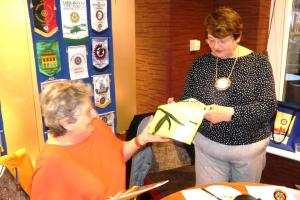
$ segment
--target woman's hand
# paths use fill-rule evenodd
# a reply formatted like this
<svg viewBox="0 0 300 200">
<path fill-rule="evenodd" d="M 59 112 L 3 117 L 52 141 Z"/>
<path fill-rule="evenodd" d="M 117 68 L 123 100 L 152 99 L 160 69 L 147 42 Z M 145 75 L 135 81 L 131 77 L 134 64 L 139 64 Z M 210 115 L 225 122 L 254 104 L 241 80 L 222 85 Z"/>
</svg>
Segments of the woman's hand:
<svg viewBox="0 0 300 200">
<path fill-rule="evenodd" d="M 175 102 L 173 97 L 169 97 L 171 98 L 168 98 L 167 102 L 168 104 L 173 103 L 177 103 Z"/>
<path fill-rule="evenodd" d="M 220 106 L 220 105 L 213 104 L 209 106 L 208 110 L 204 116 L 204 118 L 214 124 L 216 124 L 222 122 L 228 122 L 232 120 L 232 116 L 234 115 L 234 111 L 233 107 Z"/>
<path fill-rule="evenodd" d="M 167 142 L 171 140 L 167 138 L 166 137 L 154 135 L 149 132 L 149 130 L 150 124 L 153 118 L 153 116 L 151 116 L 148 122 L 148 123 L 142 132 L 142 133 L 137 136 L 131 140 L 126 142 L 125 143 L 123 149 L 123 153 L 125 161 L 127 161 L 133 156 L 136 151 L 140 149 L 148 143 L 153 142 Z"/>
<path fill-rule="evenodd" d="M 146 127 L 144 129 L 141 134 L 137 136 L 137 142 L 141 145 L 143 146 L 147 144 L 147 143 L 156 142 L 167 142 L 171 140 L 167 138 L 162 136 L 153 135 L 153 134 L 149 132 L 150 124 L 153 118 L 153 116 L 151 116 Z"/>
</svg>

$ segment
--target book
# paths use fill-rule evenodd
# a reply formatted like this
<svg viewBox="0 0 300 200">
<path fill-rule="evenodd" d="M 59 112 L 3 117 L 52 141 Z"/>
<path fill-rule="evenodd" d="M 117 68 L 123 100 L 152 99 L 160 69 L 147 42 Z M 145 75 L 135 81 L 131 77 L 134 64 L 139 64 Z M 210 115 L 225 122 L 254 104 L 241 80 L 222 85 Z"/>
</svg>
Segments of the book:
<svg viewBox="0 0 300 200">
<path fill-rule="evenodd" d="M 140 186 L 134 186 L 123 192 L 121 192 L 112 197 L 108 198 L 110 200 L 126 200 L 134 198 L 143 193 L 148 191 L 159 187 L 169 182 L 169 180 L 164 180 L 166 181 L 161 181 L 159 182 L 146 185 Z"/>
<path fill-rule="evenodd" d="M 166 104 L 159 106 L 150 124 L 150 129 L 149 131 L 153 134 L 170 138 L 187 144 L 191 144 L 197 132 L 197 131 L 203 120 L 204 114 L 206 113 L 207 107 L 206 105 L 193 98 L 190 98 L 185 100 L 174 103 Z"/>
</svg>

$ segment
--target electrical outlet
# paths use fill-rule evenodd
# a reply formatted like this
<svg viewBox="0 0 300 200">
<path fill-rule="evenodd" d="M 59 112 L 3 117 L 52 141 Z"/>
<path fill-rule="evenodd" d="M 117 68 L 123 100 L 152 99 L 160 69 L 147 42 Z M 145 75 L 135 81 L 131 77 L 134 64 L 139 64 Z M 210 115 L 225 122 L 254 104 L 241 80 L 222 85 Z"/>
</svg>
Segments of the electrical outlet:
<svg viewBox="0 0 300 200">
<path fill-rule="evenodd" d="M 190 51 L 199 51 L 200 49 L 200 40 L 193 39 L 195 40 L 190 40 Z"/>
</svg>

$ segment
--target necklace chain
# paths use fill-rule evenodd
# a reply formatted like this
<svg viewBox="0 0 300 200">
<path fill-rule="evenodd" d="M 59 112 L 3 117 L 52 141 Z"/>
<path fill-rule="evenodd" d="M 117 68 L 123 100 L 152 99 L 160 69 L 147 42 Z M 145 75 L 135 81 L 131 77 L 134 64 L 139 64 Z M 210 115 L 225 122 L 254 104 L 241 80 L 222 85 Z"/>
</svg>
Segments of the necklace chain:
<svg viewBox="0 0 300 200">
<path fill-rule="evenodd" d="M 236 57 L 232 66 L 229 76 L 228 75 L 227 79 L 230 79 L 231 76 L 234 68 L 237 61 L 238 57 Z M 217 82 L 218 78 L 218 56 L 216 62 L 216 68 L 215 79 Z M 227 67 L 227 66 L 225 63 L 224 65 Z"/>
</svg>

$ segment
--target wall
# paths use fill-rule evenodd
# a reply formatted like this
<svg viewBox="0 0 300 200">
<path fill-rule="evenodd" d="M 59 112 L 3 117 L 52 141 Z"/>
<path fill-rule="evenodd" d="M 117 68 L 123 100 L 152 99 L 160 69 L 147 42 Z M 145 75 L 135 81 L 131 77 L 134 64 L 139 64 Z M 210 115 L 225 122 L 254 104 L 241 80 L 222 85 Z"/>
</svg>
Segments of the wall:
<svg viewBox="0 0 300 200">
<path fill-rule="evenodd" d="M 112 10 L 112 17 L 114 56 L 114 68 L 116 100 L 117 124 L 117 132 L 123 132 L 128 128 L 131 121 L 133 117 L 136 112 L 136 80 L 135 47 L 135 5 L 134 0 L 111 0 Z"/>
<path fill-rule="evenodd" d="M 232 7 L 238 11 L 242 17 L 244 22 L 244 34 L 241 44 L 255 51 L 262 52 L 266 50 L 269 15 L 271 0 L 255 0 L 247 1 L 233 0 L 229 1 L 221 0 L 208 1 L 202 0 L 189 0 L 187 1 L 173 0 L 154 1 L 136 0 L 136 44 L 137 48 L 136 52 L 137 76 L 137 113 L 149 112 L 154 111 L 158 105 L 166 103 L 167 98 L 172 96 L 178 99 L 182 94 L 184 82 L 189 68 L 196 57 L 208 50 L 208 46 L 205 44 L 206 32 L 203 25 L 204 17 L 215 7 L 221 5 L 227 5 Z M 189 53 L 189 39 L 201 39 L 201 51 L 194 53 Z"/>
<path fill-rule="evenodd" d="M 170 78 L 170 74 L 168 68 L 170 65 L 170 33 L 169 29 L 170 23 L 170 6 L 171 0 L 135 0 L 136 10 L 136 65 L 136 85 L 137 113 L 144 113 L 154 111 L 159 104 L 167 101 L 167 96 L 169 88 Z"/>
<path fill-rule="evenodd" d="M 167 96 L 172 96 L 176 99 L 180 98 L 182 95 L 184 84 L 185 79 L 192 62 L 196 58 L 205 52 L 209 50 L 208 46 L 204 42 L 207 36 L 205 31 L 203 29 L 203 22 L 206 15 L 208 14 L 212 7 L 211 1 L 207 1 L 191 0 L 187 2 L 185 1 L 173 0 L 171 6 L 171 22 L 170 20 L 171 28 L 170 36 L 171 40 L 171 52 L 170 50 L 171 64 L 169 71 L 171 75 L 170 88 L 170 92 Z M 192 52 L 192 54 L 189 50 L 189 40 L 196 39 L 201 40 L 201 46 L 200 51 Z"/>
<path fill-rule="evenodd" d="M 0 1 L 0 26 L 2 27 L 0 41 L 1 45 L 0 56 L 0 99 L 1 99 L 4 128 L 8 150 L 8 153 L 12 153 L 21 147 L 25 147 L 34 161 L 40 151 L 40 147 L 43 143 L 41 115 L 38 100 L 38 95 L 37 84 L 32 44 L 27 6 L 26 0 L 6 0 L 4 1 Z"/>
<path fill-rule="evenodd" d="M 229 1 L 223 0 L 214 0 L 213 3 L 213 7 L 217 7 L 223 5 L 227 5 L 231 7 L 237 11 L 241 15 L 244 25 L 244 29 L 241 44 L 255 51 L 261 52 L 265 52 L 267 48 L 267 42 L 269 22 L 270 8 L 271 4 L 271 0 L 251 0 L 245 1 L 233 0 Z"/>
</svg>

